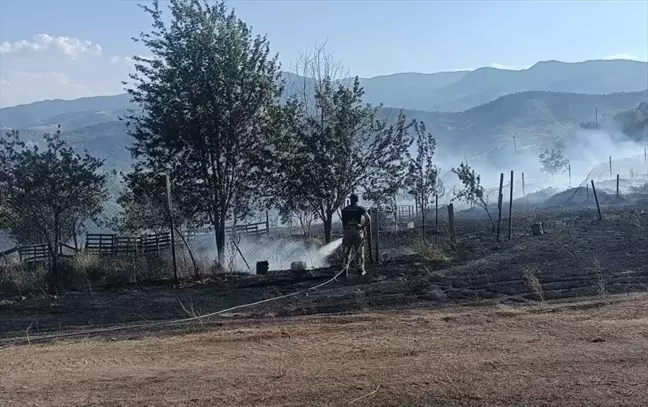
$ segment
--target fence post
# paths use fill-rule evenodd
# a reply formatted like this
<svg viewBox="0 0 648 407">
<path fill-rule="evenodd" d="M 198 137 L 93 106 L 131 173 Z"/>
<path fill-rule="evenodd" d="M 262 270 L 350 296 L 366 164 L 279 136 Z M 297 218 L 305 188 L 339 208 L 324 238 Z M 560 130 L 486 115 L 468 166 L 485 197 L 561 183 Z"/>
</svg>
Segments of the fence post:
<svg viewBox="0 0 648 407">
<path fill-rule="evenodd" d="M 266 227 L 266 234 L 269 235 L 269 214 L 268 210 L 265 211 L 266 215 L 266 219 L 265 223 Z"/>
<path fill-rule="evenodd" d="M 572 185 L 571 168 L 571 164 L 568 164 L 568 168 L 569 184 L 570 189 Z"/>
<path fill-rule="evenodd" d="M 586 184 L 586 197 L 588 201 L 589 198 L 589 184 Z"/>
<path fill-rule="evenodd" d="M 613 176 L 612 167 L 612 163 L 611 156 L 609 156 L 609 170 L 610 176 Z"/>
<path fill-rule="evenodd" d="M 522 174 L 522 193 L 524 198 L 526 196 L 525 191 L 525 176 L 523 171 Z"/>
<path fill-rule="evenodd" d="M 452 243 L 456 243 L 456 234 L 455 221 L 453 204 L 451 203 L 450 203 L 447 208 L 448 212 L 449 226 L 450 238 Z"/>
<path fill-rule="evenodd" d="M 435 194 L 435 232 L 438 233 L 438 194 Z"/>
<path fill-rule="evenodd" d="M 381 263 L 380 244 L 380 238 L 379 234 L 380 230 L 380 214 L 379 209 L 376 209 L 375 214 L 376 214 L 375 219 L 374 225 L 375 231 L 375 236 L 374 234 L 375 240 L 376 255 L 375 258 L 377 263 Z"/>
<path fill-rule="evenodd" d="M 504 173 L 500 173 L 500 179 L 498 195 L 498 220 L 496 236 L 497 241 L 501 240 L 500 239 L 501 220 L 502 216 L 503 195 L 502 190 L 503 192 L 503 187 Z"/>
<path fill-rule="evenodd" d="M 596 191 L 595 187 L 594 182 L 592 179 L 591 182 L 593 192 L 597 207 L 599 220 L 602 220 L 602 216 L 600 208 L 599 202 Z"/>
<path fill-rule="evenodd" d="M 620 194 L 619 190 L 620 176 L 621 175 L 617 174 L 616 179 L 616 194 L 617 198 L 618 198 Z"/>
<path fill-rule="evenodd" d="M 171 184 L 170 177 L 168 173 L 166 173 L 165 176 L 167 197 L 168 203 L 169 221 L 171 242 L 172 260 L 173 266 L 174 280 L 177 286 L 178 282 L 177 264 L 175 246 L 175 228 L 173 216 L 173 211 L 171 189 Z"/>
<path fill-rule="evenodd" d="M 372 228 L 373 230 L 371 223 L 373 222 L 369 222 L 366 227 L 366 243 L 368 247 L 368 252 L 369 264 L 374 263 L 373 248 L 373 243 Z M 377 218 L 376 217 L 376 209 L 370 209 L 370 217 L 373 219 Z"/>
<path fill-rule="evenodd" d="M 511 170 L 510 185 L 510 191 L 509 212 L 509 222 L 508 235 L 508 239 L 511 240 L 512 238 L 512 217 L 513 195 L 513 188 L 514 176 L 514 172 L 515 171 Z"/>
</svg>

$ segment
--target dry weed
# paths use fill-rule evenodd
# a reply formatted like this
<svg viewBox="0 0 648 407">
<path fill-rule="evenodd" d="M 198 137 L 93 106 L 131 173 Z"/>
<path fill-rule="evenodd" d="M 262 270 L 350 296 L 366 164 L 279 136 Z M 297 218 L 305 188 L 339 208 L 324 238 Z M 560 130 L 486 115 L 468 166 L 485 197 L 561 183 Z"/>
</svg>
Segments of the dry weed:
<svg viewBox="0 0 648 407">
<path fill-rule="evenodd" d="M 594 267 L 596 276 L 596 280 L 594 286 L 596 292 L 601 298 L 605 300 L 609 295 L 605 278 L 603 272 L 603 268 L 601 264 L 600 260 L 593 256 L 590 260 Z"/>
<path fill-rule="evenodd" d="M 532 267 L 525 267 L 523 270 L 524 281 L 528 288 L 532 290 L 537 296 L 543 305 L 545 301 L 542 287 L 538 278 L 536 274 L 539 273 L 539 269 L 536 267 L 530 268 Z"/>
<path fill-rule="evenodd" d="M 411 243 L 411 248 L 415 253 L 419 255 L 425 260 L 432 263 L 445 263 L 450 260 L 445 253 L 444 248 L 437 244 L 433 244 L 429 242 L 424 238 L 420 238 Z"/>
</svg>

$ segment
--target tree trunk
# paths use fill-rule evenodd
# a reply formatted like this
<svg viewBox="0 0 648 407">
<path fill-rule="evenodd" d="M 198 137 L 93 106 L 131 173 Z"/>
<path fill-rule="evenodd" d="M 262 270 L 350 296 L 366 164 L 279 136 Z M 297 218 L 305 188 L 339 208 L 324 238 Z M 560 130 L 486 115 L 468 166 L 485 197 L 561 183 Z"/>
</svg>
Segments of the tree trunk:
<svg viewBox="0 0 648 407">
<path fill-rule="evenodd" d="M 58 251 L 54 248 L 57 244 L 52 244 L 51 240 L 49 243 L 48 241 L 48 249 L 51 259 L 51 269 L 50 271 L 52 283 L 56 283 L 58 275 Z"/>
<path fill-rule="evenodd" d="M 421 204 L 422 208 L 422 225 L 421 229 L 423 237 L 425 237 L 426 219 L 426 207 Z"/>
<path fill-rule="evenodd" d="M 186 239 L 177 226 L 173 226 L 176 231 L 178 236 L 180 237 L 184 244 L 189 254 L 194 270 L 194 275 L 196 280 L 200 280 L 200 272 L 194 257 L 193 252 Z"/>
<path fill-rule="evenodd" d="M 59 230 L 59 214 L 55 212 L 54 219 L 54 240 L 53 245 L 49 241 L 49 249 L 52 260 L 52 276 L 55 280 L 58 279 L 59 273 L 59 245 L 60 241 Z"/>
<path fill-rule="evenodd" d="M 222 271 L 224 271 L 226 262 L 225 255 L 225 243 L 226 227 L 224 219 L 220 219 L 215 222 L 215 234 L 217 253 L 217 260 L 218 264 Z"/>
<path fill-rule="evenodd" d="M 78 245 L 78 236 L 77 238 L 78 229 L 76 225 L 76 222 L 74 222 L 73 231 L 73 239 L 75 250 L 77 251 L 79 250 Z"/>
<path fill-rule="evenodd" d="M 326 213 L 326 217 L 324 220 L 324 232 L 325 244 L 331 243 L 332 239 L 332 221 L 333 215 L 330 211 Z"/>
</svg>

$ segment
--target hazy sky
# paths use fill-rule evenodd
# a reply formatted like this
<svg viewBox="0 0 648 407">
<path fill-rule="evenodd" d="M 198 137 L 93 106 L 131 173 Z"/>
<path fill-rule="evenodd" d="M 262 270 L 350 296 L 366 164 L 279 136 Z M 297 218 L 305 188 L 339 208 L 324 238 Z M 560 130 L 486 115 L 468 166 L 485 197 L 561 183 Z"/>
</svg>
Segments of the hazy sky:
<svg viewBox="0 0 648 407">
<path fill-rule="evenodd" d="M 522 69 L 542 60 L 578 61 L 603 58 L 648 59 L 648 0 L 624 1 L 512 1 L 391 1 L 240 0 L 228 2 L 256 33 L 267 34 L 274 52 L 278 52 L 284 68 L 289 68 L 302 51 L 319 43 L 327 42 L 327 48 L 354 73 L 363 77 L 404 71 L 431 72 L 493 66 Z M 132 42 L 131 37 L 150 27 L 150 18 L 137 7 L 138 0 L 1 0 L 0 5 L 0 107 L 49 98 L 72 98 L 91 95 L 120 93 L 131 66 L 127 57 L 147 52 Z"/>
</svg>

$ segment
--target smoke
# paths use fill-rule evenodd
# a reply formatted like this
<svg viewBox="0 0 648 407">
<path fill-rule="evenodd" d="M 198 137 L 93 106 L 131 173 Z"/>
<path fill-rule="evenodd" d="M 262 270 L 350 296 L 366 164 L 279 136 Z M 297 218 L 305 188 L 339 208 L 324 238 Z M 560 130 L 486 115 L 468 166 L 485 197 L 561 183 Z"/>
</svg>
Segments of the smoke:
<svg viewBox="0 0 648 407">
<path fill-rule="evenodd" d="M 341 246 L 342 238 L 323 246 L 316 243 L 304 241 L 300 238 L 279 237 L 275 236 L 250 237 L 242 236 L 236 243 L 228 236 L 225 249 L 227 271 L 250 272 L 254 273 L 256 269 L 256 263 L 262 261 L 268 261 L 270 270 L 289 270 L 292 262 L 302 261 L 306 263 L 307 269 L 322 268 L 329 266 L 327 258 Z M 213 234 L 208 233 L 193 236 L 189 242 L 197 260 L 204 264 L 213 264 L 217 256 L 217 252 Z"/>
<path fill-rule="evenodd" d="M 615 179 L 617 174 L 623 179 L 646 179 L 648 169 L 644 151 L 648 146 L 646 141 L 639 142 L 628 137 L 613 122 L 603 123 L 601 129 L 562 128 L 553 133 L 517 138 L 517 149 L 514 145 L 513 136 L 508 144 L 493 147 L 490 151 L 477 155 L 467 154 L 463 151 L 443 151 L 443 147 L 439 145 L 437 160 L 438 165 L 443 169 L 441 177 L 448 192 L 441 203 L 448 203 L 452 197 L 452 189 L 461 187 L 455 174 L 451 173 L 449 169 L 458 167 L 461 162 L 467 162 L 481 177 L 481 185 L 485 187 L 492 203 L 497 200 L 500 173 L 504 173 L 504 186 L 508 186 L 510 178 L 510 171 L 514 170 L 514 198 L 522 197 L 522 187 L 521 174 L 525 174 L 525 190 L 527 194 L 550 188 L 566 189 L 584 184 L 590 180 L 602 181 Z M 559 149 L 570 162 L 570 169 L 554 176 L 542 172 L 538 157 L 546 149 Z M 610 175 L 610 157 L 613 165 Z M 503 135 L 500 140 L 508 138 Z M 504 200 L 508 201 L 507 193 Z"/>
</svg>

